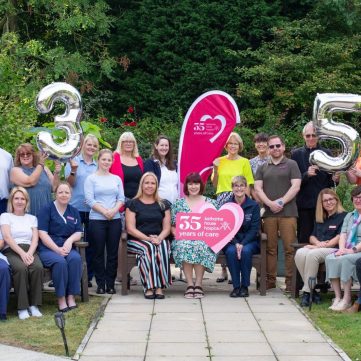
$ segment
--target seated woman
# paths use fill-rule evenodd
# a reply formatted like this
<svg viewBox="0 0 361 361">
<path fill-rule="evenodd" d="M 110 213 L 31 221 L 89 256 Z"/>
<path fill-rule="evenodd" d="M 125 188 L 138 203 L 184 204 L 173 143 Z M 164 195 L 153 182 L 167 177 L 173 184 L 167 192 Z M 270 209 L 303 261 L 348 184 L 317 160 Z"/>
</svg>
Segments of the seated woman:
<svg viewBox="0 0 361 361">
<path fill-rule="evenodd" d="M 172 242 L 171 248 L 176 267 L 182 267 L 187 281 L 187 288 L 183 297 L 190 299 L 204 297 L 204 292 L 202 286 L 203 277 L 205 271 L 209 272 L 213 272 L 217 255 L 210 249 L 206 243 L 200 240 L 181 240 L 177 239 Z M 184 190 L 185 197 L 176 200 L 172 205 L 171 210 L 172 232 L 175 236 L 176 216 L 178 212 L 196 212 L 206 202 L 213 204 L 216 208 L 218 206 L 217 202 L 209 198 L 203 196 L 203 192 L 205 187 L 199 173 L 191 173 L 187 175 L 184 184 Z M 193 268 L 195 272 L 195 283 L 193 283 Z"/>
<path fill-rule="evenodd" d="M 51 268 L 52 277 L 58 302 L 58 309 L 62 312 L 67 312 L 77 307 L 75 300 L 75 295 L 80 295 L 80 282 L 82 270 L 81 258 L 79 254 L 73 247 L 73 243 L 81 239 L 82 231 L 82 226 L 80 216 L 78 210 L 69 204 L 71 197 L 71 188 L 69 184 L 65 182 L 60 182 L 55 191 L 55 201 L 44 207 L 39 216 L 39 235 L 41 241 L 39 245 L 39 256 L 45 267 Z"/>
<path fill-rule="evenodd" d="M 6 318 L 7 310 L 7 305 L 8 303 L 11 284 L 11 280 L 10 269 L 8 261 L 6 257 L 0 252 L 0 321 L 6 321 L 7 317 Z M 4 248 L 4 241 L 0 230 L 0 249 Z"/>
<path fill-rule="evenodd" d="M 340 234 L 343 221 L 346 215 L 338 195 L 331 189 L 325 188 L 319 193 L 316 206 L 316 219 L 313 231 L 310 237 L 310 243 L 296 252 L 295 259 L 295 263 L 304 283 L 302 290 L 303 294 L 300 305 L 303 307 L 308 307 L 310 302 L 310 290 L 308 281 L 310 277 L 316 277 L 320 264 L 325 262 L 326 256 L 337 251 Z M 313 290 L 313 300 L 316 304 L 320 302 L 320 295 Z"/>
<path fill-rule="evenodd" d="M 170 232 L 170 205 L 168 201 L 160 199 L 158 193 L 158 181 L 156 175 L 151 172 L 146 172 L 141 178 L 138 191 L 135 197 L 127 203 L 125 220 L 128 234 L 128 251 L 137 255 L 137 263 L 139 268 L 141 281 L 144 289 L 144 297 L 147 299 L 164 299 L 164 295 L 162 289 L 169 287 L 171 283 L 171 277 L 169 261 L 170 247 L 167 238 Z"/>
<path fill-rule="evenodd" d="M 339 250 L 335 253 L 328 255 L 325 260 L 326 266 L 326 277 L 330 280 L 335 293 L 335 297 L 331 306 L 330 309 L 336 311 L 343 311 L 347 309 L 351 306 L 351 293 L 352 279 L 357 280 L 356 268 L 355 264 L 361 257 L 361 229 L 360 225 L 361 221 L 361 186 L 358 186 L 351 190 L 351 198 L 355 209 L 346 215 L 342 227 L 339 242 Z M 344 290 L 344 294 L 342 298 L 341 286 L 341 282 Z"/>
<path fill-rule="evenodd" d="M 19 319 L 24 320 L 31 316 L 38 317 L 42 316 L 38 308 L 42 303 L 43 266 L 36 252 L 38 244 L 38 222 L 36 217 L 26 213 L 29 208 L 29 196 L 26 190 L 22 187 L 14 187 L 10 194 L 8 202 L 8 213 L 3 213 L 0 217 L 1 231 L 6 244 L 5 248 L 3 252 L 7 258 L 11 268 L 15 293 L 17 297 L 17 304 Z"/>
<path fill-rule="evenodd" d="M 227 258 L 227 263 L 233 282 L 233 290 L 230 294 L 230 297 L 249 297 L 248 288 L 250 284 L 250 277 L 252 266 L 252 255 L 260 252 L 259 239 L 258 235 L 260 228 L 260 209 L 258 204 L 246 195 L 247 181 L 245 177 L 241 176 L 236 176 L 232 178 L 232 189 L 233 195 L 229 202 L 233 202 L 239 204 L 242 208 L 244 212 L 244 220 L 240 228 L 231 242 L 226 245 L 223 249 Z"/>
</svg>

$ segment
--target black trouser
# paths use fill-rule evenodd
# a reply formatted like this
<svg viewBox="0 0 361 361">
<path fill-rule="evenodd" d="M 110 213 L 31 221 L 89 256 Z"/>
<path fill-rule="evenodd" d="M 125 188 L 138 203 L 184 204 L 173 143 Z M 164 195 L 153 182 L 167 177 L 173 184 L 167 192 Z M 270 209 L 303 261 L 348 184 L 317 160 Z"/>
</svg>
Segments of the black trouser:
<svg viewBox="0 0 361 361">
<path fill-rule="evenodd" d="M 122 227 L 121 219 L 115 219 L 111 220 L 89 220 L 89 238 L 91 238 L 92 247 L 94 251 L 93 264 L 95 276 L 98 287 L 105 288 L 114 288 L 114 284 L 117 270 L 118 260 L 118 250 Z M 106 261 L 105 258 L 105 248 L 106 250 Z"/>
<path fill-rule="evenodd" d="M 358 281 L 360 285 L 360 288 L 358 300 L 357 302 L 360 304 L 361 304 L 361 258 L 359 258 L 356 262 L 356 270 Z"/>
<path fill-rule="evenodd" d="M 86 258 L 88 275 L 88 279 L 89 281 L 93 278 L 94 274 L 93 263 L 94 252 L 93 247 L 91 243 L 91 237 L 89 237 L 89 212 L 81 211 L 79 212 L 81 220 L 81 221 L 84 226 L 83 230 L 84 230 L 83 240 L 84 242 L 88 242 L 88 248 L 87 246 L 85 250 L 86 252 Z"/>
<path fill-rule="evenodd" d="M 313 209 L 298 209 L 297 229 L 297 233 L 298 243 L 309 243 L 309 239 L 314 227 L 315 217 L 315 208 L 311 208 Z"/>
</svg>

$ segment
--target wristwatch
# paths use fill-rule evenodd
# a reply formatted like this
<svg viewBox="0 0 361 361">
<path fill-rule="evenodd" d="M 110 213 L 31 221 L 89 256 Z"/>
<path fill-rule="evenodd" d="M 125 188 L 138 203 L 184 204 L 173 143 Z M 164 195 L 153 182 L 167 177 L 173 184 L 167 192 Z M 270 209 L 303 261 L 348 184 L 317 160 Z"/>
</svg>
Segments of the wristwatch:
<svg viewBox="0 0 361 361">
<path fill-rule="evenodd" d="M 70 175 L 75 176 L 76 176 L 76 172 L 72 172 L 74 171 L 70 172 Z"/>
<path fill-rule="evenodd" d="M 358 253 L 358 250 L 355 245 L 354 247 L 353 245 L 352 249 L 354 253 Z"/>
</svg>

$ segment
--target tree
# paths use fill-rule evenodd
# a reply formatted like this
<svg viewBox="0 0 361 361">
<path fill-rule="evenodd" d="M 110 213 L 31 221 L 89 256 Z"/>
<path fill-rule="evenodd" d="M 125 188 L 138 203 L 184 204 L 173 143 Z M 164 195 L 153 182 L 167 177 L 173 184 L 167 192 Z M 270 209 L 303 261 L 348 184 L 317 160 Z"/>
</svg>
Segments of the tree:
<svg viewBox="0 0 361 361">
<path fill-rule="evenodd" d="M 0 2 L 0 22 L 3 32 L 0 42 L 0 123 L 3 136 L 0 144 L 11 151 L 24 137 L 22 131 L 27 127 L 37 124 L 38 115 L 33 104 L 37 94 L 43 86 L 55 81 L 65 81 L 75 86 L 82 94 L 85 106 L 85 116 L 92 116 L 102 114 L 102 106 L 107 103 L 109 95 L 103 85 L 114 80 L 114 69 L 121 66 L 117 58 L 109 55 L 107 40 L 110 34 L 114 19 L 109 13 L 110 9 L 106 2 L 101 0 L 81 0 L 77 1 L 59 0 L 46 1 L 42 0 L 21 1 L 10 0 Z M 51 119 L 52 115 L 47 117 L 42 116 L 40 122 Z"/>
<path fill-rule="evenodd" d="M 253 128 L 262 127 L 266 130 L 273 132 L 285 126 L 303 123 L 307 120 L 311 119 L 313 102 L 317 93 L 331 92 L 350 93 L 358 93 L 361 74 L 361 62 L 360 58 L 361 44 L 361 27 L 358 20 L 361 15 L 361 9 L 359 1 L 328 0 L 315 3 L 314 7 L 306 17 L 286 23 L 273 28 L 273 40 L 262 44 L 261 48 L 243 50 L 231 53 L 238 57 L 239 65 L 237 71 L 241 79 L 237 88 L 237 94 L 243 105 L 241 115 L 246 124 Z M 244 59 L 248 59 L 248 64 L 244 65 Z"/>
</svg>

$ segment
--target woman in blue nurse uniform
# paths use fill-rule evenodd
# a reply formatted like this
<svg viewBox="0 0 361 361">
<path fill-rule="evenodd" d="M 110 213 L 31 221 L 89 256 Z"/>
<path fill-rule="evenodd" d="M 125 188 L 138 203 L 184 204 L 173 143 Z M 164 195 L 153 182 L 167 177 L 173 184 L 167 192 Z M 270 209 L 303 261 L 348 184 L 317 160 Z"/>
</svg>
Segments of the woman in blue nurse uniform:
<svg viewBox="0 0 361 361">
<path fill-rule="evenodd" d="M 38 222 L 39 235 L 41 242 L 39 245 L 39 256 L 44 266 L 51 268 L 53 281 L 58 301 L 58 305 L 59 311 L 66 312 L 76 308 L 75 295 L 80 295 L 80 284 L 82 269 L 81 258 L 79 254 L 73 247 L 73 243 L 81 239 L 82 226 L 78 210 L 69 204 L 71 196 L 71 188 L 69 184 L 65 182 L 61 182 L 55 192 L 56 199 L 41 211 Z"/>
</svg>

